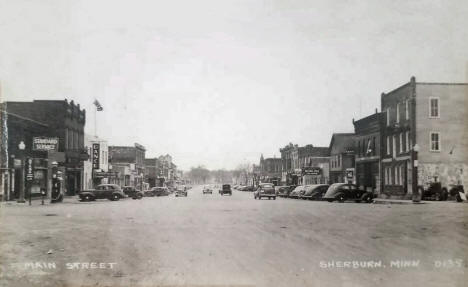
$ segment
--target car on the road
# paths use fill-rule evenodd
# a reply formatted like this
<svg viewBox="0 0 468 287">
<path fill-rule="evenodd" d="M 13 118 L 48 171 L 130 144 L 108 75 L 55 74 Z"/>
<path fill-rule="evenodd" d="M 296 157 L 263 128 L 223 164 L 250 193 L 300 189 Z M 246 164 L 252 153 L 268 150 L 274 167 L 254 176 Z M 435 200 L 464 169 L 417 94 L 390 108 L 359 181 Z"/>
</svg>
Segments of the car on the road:
<svg viewBox="0 0 468 287">
<path fill-rule="evenodd" d="M 284 197 L 288 197 L 290 193 L 296 186 L 292 185 L 290 186 L 276 186 L 275 189 L 277 196 Z"/>
<path fill-rule="evenodd" d="M 274 185 L 270 183 L 260 183 L 256 191 L 254 191 L 254 199 L 262 199 L 262 197 L 266 197 L 269 199 L 276 199 L 276 194 Z"/>
<path fill-rule="evenodd" d="M 204 186 L 203 191 L 202 189 L 203 194 L 209 194 L 207 193 L 212 194 L 212 189 L 208 186 Z"/>
<path fill-rule="evenodd" d="M 321 200 L 324 195 L 330 186 L 327 184 L 315 184 L 317 185 L 312 185 L 306 186 L 305 191 L 305 192 L 299 197 L 303 199 L 316 200 Z"/>
<path fill-rule="evenodd" d="M 232 196 L 232 192 L 231 185 L 229 184 L 223 184 L 220 190 L 219 191 L 219 192 L 221 195 L 228 194 Z"/>
<path fill-rule="evenodd" d="M 288 197 L 291 198 L 300 198 L 305 192 L 305 186 L 301 185 L 297 185 L 289 194 Z"/>
<path fill-rule="evenodd" d="M 120 199 L 125 197 L 125 195 L 119 185 L 115 184 L 100 184 L 94 189 L 84 190 L 79 192 L 79 197 L 81 201 L 93 201 L 97 199 L 108 199 L 114 201 L 116 201 Z"/>
<path fill-rule="evenodd" d="M 175 193 L 175 197 L 179 197 L 182 196 L 186 197 L 188 196 L 187 189 L 185 186 L 180 186 L 176 187 Z"/>
<path fill-rule="evenodd" d="M 141 191 L 136 189 L 135 187 L 131 186 L 123 186 L 122 189 L 123 193 L 128 197 L 130 197 L 133 199 L 142 199 L 143 195 L 143 191 L 142 193 Z"/>
<path fill-rule="evenodd" d="M 169 189 L 166 187 L 152 187 L 150 190 L 146 190 L 144 194 L 146 196 L 154 197 L 155 196 L 168 196 L 170 193 Z"/>
<path fill-rule="evenodd" d="M 334 201 L 343 202 L 347 200 L 353 200 L 357 202 L 363 201 L 369 203 L 373 203 L 374 194 L 371 192 L 363 190 L 359 188 L 355 184 L 345 183 L 333 183 L 328 189 L 323 197 L 323 199 L 330 202 Z"/>
</svg>

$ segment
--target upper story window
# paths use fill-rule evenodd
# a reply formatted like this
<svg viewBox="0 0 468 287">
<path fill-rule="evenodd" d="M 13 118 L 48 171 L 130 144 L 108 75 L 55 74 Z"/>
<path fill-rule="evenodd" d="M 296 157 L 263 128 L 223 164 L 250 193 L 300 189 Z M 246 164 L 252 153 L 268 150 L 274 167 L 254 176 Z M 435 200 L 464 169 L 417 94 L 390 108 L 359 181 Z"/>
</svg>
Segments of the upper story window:
<svg viewBox="0 0 468 287">
<path fill-rule="evenodd" d="M 390 110 L 388 107 L 386 110 L 386 125 L 389 126 L 390 124 Z"/>
<path fill-rule="evenodd" d="M 431 151 L 438 152 L 440 151 L 440 134 L 437 132 L 431 132 L 430 135 L 430 145 Z"/>
<path fill-rule="evenodd" d="M 409 120 L 409 102 L 407 99 L 405 102 L 405 119 L 408 120 Z"/>
<path fill-rule="evenodd" d="M 391 155 L 390 142 L 390 138 L 388 135 L 387 137 L 386 145 L 387 149 L 387 155 Z"/>
<path fill-rule="evenodd" d="M 396 108 L 396 123 L 399 123 L 400 121 L 400 112 L 399 105 L 400 107 L 399 103 L 397 103 Z"/>
<path fill-rule="evenodd" d="M 438 118 L 440 117 L 439 104 L 439 98 L 431 97 L 429 100 L 429 117 L 432 118 Z"/>
</svg>

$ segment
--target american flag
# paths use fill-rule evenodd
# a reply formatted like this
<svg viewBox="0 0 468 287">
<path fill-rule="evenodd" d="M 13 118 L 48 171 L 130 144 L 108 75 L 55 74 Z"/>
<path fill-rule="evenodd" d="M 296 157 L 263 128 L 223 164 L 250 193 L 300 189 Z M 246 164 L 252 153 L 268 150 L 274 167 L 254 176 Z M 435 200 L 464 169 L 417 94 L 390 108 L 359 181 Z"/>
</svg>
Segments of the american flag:
<svg viewBox="0 0 468 287">
<path fill-rule="evenodd" d="M 95 100 L 93 104 L 96 106 L 96 110 L 99 111 L 103 111 L 103 108 L 101 104 L 96 100 Z"/>
</svg>

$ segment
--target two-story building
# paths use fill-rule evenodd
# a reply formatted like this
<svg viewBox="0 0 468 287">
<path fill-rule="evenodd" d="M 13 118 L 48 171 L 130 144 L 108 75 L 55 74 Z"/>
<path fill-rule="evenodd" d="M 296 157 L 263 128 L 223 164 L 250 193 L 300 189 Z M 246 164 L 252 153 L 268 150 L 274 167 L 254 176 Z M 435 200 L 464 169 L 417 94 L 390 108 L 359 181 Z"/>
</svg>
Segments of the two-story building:
<svg viewBox="0 0 468 287">
<path fill-rule="evenodd" d="M 380 158 L 381 148 L 381 128 L 383 125 L 383 114 L 376 111 L 376 113 L 353 122 L 355 130 L 355 147 L 356 183 L 361 189 L 372 191 L 377 194 L 379 194 L 381 190 Z"/>
<path fill-rule="evenodd" d="M 93 188 L 97 185 L 101 184 L 110 183 L 116 178 L 116 174 L 109 172 L 109 162 L 108 144 L 107 140 L 102 139 L 98 137 L 85 134 L 85 147 L 89 155 L 89 160 L 84 161 L 83 168 L 83 178 L 82 176 L 83 184 L 82 182 L 83 189 L 89 189 Z"/>
<path fill-rule="evenodd" d="M 333 133 L 329 147 L 330 155 L 329 165 L 330 169 L 329 173 L 330 183 L 355 182 L 354 170 L 355 164 L 354 151 L 354 147 L 355 135 L 352 133 Z"/>
<path fill-rule="evenodd" d="M 298 175 L 294 169 L 296 161 L 296 158 L 298 146 L 299 145 L 290 143 L 284 147 L 280 149 L 282 164 L 281 183 L 285 185 L 298 185 L 298 178 L 300 174 Z"/>
<path fill-rule="evenodd" d="M 447 189 L 453 184 L 467 184 L 468 146 L 468 134 L 466 126 L 468 114 L 465 108 L 468 100 L 468 83 L 429 83 L 417 82 L 413 76 L 409 82 L 388 93 L 382 93 L 381 98 L 382 113 L 385 113 L 384 127 L 382 133 L 384 147 L 382 153 L 383 192 L 389 197 L 410 198 L 413 191 L 413 172 L 416 165 L 418 169 L 417 180 L 418 186 L 433 182 L 441 182 L 442 186 Z M 415 156 L 419 157 L 417 162 Z"/>
<path fill-rule="evenodd" d="M 146 152 L 145 147 L 135 142 L 134 146 L 109 146 L 109 165 L 110 171 L 117 173 L 116 183 L 122 186 L 133 186 L 142 190 L 144 186 L 145 151 Z"/>
<path fill-rule="evenodd" d="M 267 158 L 265 159 L 262 154 L 260 159 L 259 166 L 259 178 L 260 182 L 265 182 L 272 183 L 276 185 L 277 185 L 281 182 L 282 168 L 282 160 L 283 159 L 274 157 L 272 158 Z"/>
<path fill-rule="evenodd" d="M 315 184 L 324 184 L 328 183 L 329 179 L 329 162 L 330 158 L 329 153 L 329 147 L 316 147 L 311 144 L 304 146 L 298 148 L 298 153 L 299 167 L 301 170 L 301 174 L 299 182 L 304 185 Z"/>
<path fill-rule="evenodd" d="M 86 113 L 84 109 L 81 109 L 79 104 L 75 104 L 74 101 L 60 100 L 35 100 L 31 102 L 6 102 L 7 112 L 39 122 L 48 125 L 47 137 L 58 139 L 58 148 L 57 152 L 53 154 L 49 154 L 49 161 L 57 161 L 60 169 L 64 171 L 63 183 L 67 195 L 74 195 L 81 189 L 83 166 L 83 161 L 88 160 L 88 155 L 84 145 L 84 130 L 86 119 Z M 33 143 L 25 143 L 29 146 Z"/>
</svg>

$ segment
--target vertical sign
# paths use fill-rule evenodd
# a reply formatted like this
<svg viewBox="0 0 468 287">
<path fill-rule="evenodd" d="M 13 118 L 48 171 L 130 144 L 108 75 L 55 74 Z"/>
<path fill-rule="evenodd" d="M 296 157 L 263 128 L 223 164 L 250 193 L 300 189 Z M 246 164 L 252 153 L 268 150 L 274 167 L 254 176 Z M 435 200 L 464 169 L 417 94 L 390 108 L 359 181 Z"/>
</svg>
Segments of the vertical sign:
<svg viewBox="0 0 468 287">
<path fill-rule="evenodd" d="M 100 146 L 98 143 L 94 143 L 96 144 L 93 144 L 92 153 L 92 168 L 95 169 L 99 169 L 100 165 Z"/>
<path fill-rule="evenodd" d="M 30 158 L 28 157 L 25 162 L 26 180 L 29 181 L 33 180 L 34 176 L 33 169 L 33 158 Z"/>
</svg>

